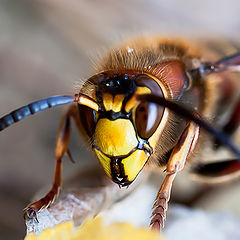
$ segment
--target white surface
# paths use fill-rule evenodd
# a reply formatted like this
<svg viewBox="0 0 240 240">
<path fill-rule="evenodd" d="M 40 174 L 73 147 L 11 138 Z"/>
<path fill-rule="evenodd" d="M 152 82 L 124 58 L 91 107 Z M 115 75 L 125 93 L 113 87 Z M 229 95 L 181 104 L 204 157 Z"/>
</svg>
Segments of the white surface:
<svg viewBox="0 0 240 240">
<path fill-rule="evenodd" d="M 197 209 L 189 209 L 182 206 L 172 206 L 168 213 L 169 218 L 168 219 L 167 228 L 165 233 L 169 240 L 204 240 L 214 240 L 212 239 L 221 240 L 240 240 L 240 219 L 229 214 L 217 213 L 210 212 Z"/>
<path fill-rule="evenodd" d="M 213 239 L 222 240 L 240 240 L 240 219 L 232 215 L 228 214 L 206 211 L 198 209 L 192 209 L 179 205 L 173 205 L 170 203 L 164 232 L 168 240 L 215 240 Z M 156 189 L 149 185 L 142 185 L 137 190 L 124 200 L 114 205 L 111 209 L 100 214 L 102 216 L 106 219 L 107 223 L 114 222 L 129 222 L 138 227 L 148 227 L 150 220 L 151 210 L 156 193 Z"/>
</svg>

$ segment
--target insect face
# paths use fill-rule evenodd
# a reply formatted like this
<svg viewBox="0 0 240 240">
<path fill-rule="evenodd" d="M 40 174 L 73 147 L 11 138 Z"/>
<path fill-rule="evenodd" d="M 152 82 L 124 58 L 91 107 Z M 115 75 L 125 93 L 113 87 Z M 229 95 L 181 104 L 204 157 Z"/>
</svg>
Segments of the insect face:
<svg viewBox="0 0 240 240">
<path fill-rule="evenodd" d="M 71 96 L 54 96 L 31 103 L 16 110 L 0 118 L 0 131 L 29 116 L 49 108 L 72 103 L 78 103 L 78 105 L 71 105 L 61 121 L 58 132 L 55 153 L 56 160 L 54 178 L 54 182 L 50 191 L 41 199 L 28 205 L 25 210 L 28 217 L 35 216 L 38 211 L 49 206 L 54 200 L 58 194 L 61 186 L 62 166 L 62 159 L 65 154 L 72 158 L 69 149 L 70 123 L 72 118 L 85 139 L 90 141 L 91 145 L 107 175 L 115 182 L 121 186 L 128 186 L 136 177 L 151 157 L 159 165 L 165 166 L 166 176 L 157 195 L 153 208 L 152 219 L 150 225 L 156 229 L 163 227 L 173 182 L 178 172 L 182 170 L 189 159 L 194 158 L 193 153 L 197 151 L 202 141 L 200 127 L 206 130 L 222 144 L 228 147 L 236 154 L 237 158 L 232 160 L 203 165 L 199 164 L 193 171 L 201 177 L 221 178 L 240 173 L 240 150 L 234 145 L 229 137 L 236 131 L 240 123 L 239 111 L 240 99 L 234 99 L 234 86 L 230 94 L 226 94 L 214 85 L 217 79 L 221 86 L 233 85 L 232 79 L 227 77 L 231 69 L 239 72 L 240 60 L 240 53 L 220 59 L 218 56 L 214 62 L 201 62 L 200 56 L 195 53 L 194 47 L 188 47 L 176 41 L 170 41 L 154 39 L 141 39 L 123 45 L 111 51 L 102 61 L 98 68 L 98 73 L 86 81 L 77 95 Z M 222 131 L 215 129 L 201 118 L 210 118 L 222 113 L 228 108 L 227 103 L 220 107 L 218 102 L 233 101 L 236 106 L 233 110 L 228 122 L 220 126 L 229 136 Z M 219 100 L 212 97 L 213 93 L 219 95 Z M 220 124 L 213 117 L 212 124 Z"/>
<path fill-rule="evenodd" d="M 164 112 L 164 108 L 152 103 L 144 103 L 136 104 L 135 97 L 137 93 L 148 94 L 155 91 L 158 95 L 163 96 L 160 86 L 152 77 L 144 74 L 104 72 L 93 77 L 88 81 L 92 84 L 85 86 L 95 86 L 94 91 L 94 97 L 99 105 L 99 109 L 97 113 L 92 112 L 93 126 L 91 126 L 92 131 L 85 129 L 92 141 L 92 146 L 102 166 L 107 174 L 113 181 L 122 186 L 127 186 L 133 181 L 144 166 L 152 153 L 154 145 L 153 136 L 160 124 Z M 86 122 L 86 114 L 80 112 L 80 116 L 82 123 Z"/>
</svg>

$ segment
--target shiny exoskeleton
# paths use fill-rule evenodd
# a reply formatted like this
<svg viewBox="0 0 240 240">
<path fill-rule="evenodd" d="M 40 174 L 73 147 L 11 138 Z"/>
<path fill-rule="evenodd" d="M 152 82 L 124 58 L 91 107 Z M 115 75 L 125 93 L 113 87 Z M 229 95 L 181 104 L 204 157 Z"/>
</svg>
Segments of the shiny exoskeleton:
<svg viewBox="0 0 240 240">
<path fill-rule="evenodd" d="M 164 167 L 166 176 L 158 193 L 155 201 L 151 224 L 153 228 L 158 229 L 163 226 L 173 181 L 177 173 L 183 169 L 187 161 L 196 157 L 193 153 L 201 151 L 201 145 L 206 135 L 200 138 L 204 129 L 214 136 L 215 140 L 211 144 L 217 148 L 223 145 L 228 147 L 236 154 L 237 158 L 233 160 L 203 165 L 194 168 L 194 173 L 206 179 L 212 178 L 223 180 L 239 174 L 240 170 L 240 150 L 231 142 L 231 137 L 238 128 L 240 120 L 240 91 L 236 90 L 240 85 L 237 73 L 240 67 L 240 55 L 237 48 L 228 56 L 217 48 L 212 49 L 207 42 L 194 46 L 179 40 L 169 40 L 158 38 L 142 38 L 128 42 L 111 50 L 100 62 L 96 73 L 84 83 L 78 93 L 73 96 L 55 96 L 35 102 L 16 110 L 0 119 L 0 130 L 30 115 L 54 106 L 76 102 L 72 105 L 62 119 L 58 133 L 56 147 L 56 159 L 54 183 L 49 193 L 41 199 L 28 205 L 25 209 L 29 217 L 33 216 L 40 210 L 49 206 L 54 200 L 58 194 L 61 186 L 61 173 L 62 157 L 66 154 L 72 159 L 68 148 L 70 131 L 70 119 L 73 118 L 81 134 L 91 146 L 104 170 L 109 177 L 120 186 L 127 186 L 132 183 L 147 162 L 154 162 L 159 166 Z M 219 125 L 219 130 L 215 129 L 210 125 Z M 229 117 L 223 116 L 227 112 Z"/>
</svg>

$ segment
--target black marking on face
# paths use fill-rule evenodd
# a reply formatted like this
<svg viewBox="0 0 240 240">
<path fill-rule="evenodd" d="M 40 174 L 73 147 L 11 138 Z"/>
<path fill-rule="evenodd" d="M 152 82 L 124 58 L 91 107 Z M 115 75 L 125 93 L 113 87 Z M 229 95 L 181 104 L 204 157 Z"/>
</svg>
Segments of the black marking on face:
<svg viewBox="0 0 240 240">
<path fill-rule="evenodd" d="M 106 76 L 102 81 L 101 79 L 98 83 L 97 90 L 98 95 L 100 91 L 100 93 L 110 93 L 113 95 L 119 94 L 123 94 L 128 95 L 133 93 L 136 89 L 136 85 L 134 81 L 132 79 L 130 75 L 126 74 L 119 74 L 112 77 L 110 77 Z"/>
<path fill-rule="evenodd" d="M 142 139 L 138 142 L 138 146 L 125 156 L 115 156 L 117 157 L 112 156 L 108 156 L 111 160 L 110 164 L 112 180 L 120 186 L 122 187 L 129 186 L 132 182 L 133 181 L 128 181 L 128 177 L 125 173 L 124 165 L 122 164 L 122 160 L 126 158 L 131 155 L 134 151 L 139 150 L 143 150 L 150 158 L 151 154 L 152 156 L 153 150 L 148 141 Z"/>
<path fill-rule="evenodd" d="M 115 112 L 111 110 L 112 111 L 99 111 L 98 113 L 99 119 L 104 118 L 106 118 L 110 120 L 115 120 L 120 118 L 123 119 L 131 119 L 132 115 L 132 112 L 126 113 L 122 111 L 118 112 Z"/>
<path fill-rule="evenodd" d="M 99 74 L 99 77 L 96 88 L 96 95 L 97 101 L 100 107 L 100 111 L 104 109 L 103 100 L 103 94 L 108 93 L 109 93 L 114 96 L 116 95 L 123 94 L 125 95 L 123 102 L 124 103 L 132 96 L 135 91 L 137 87 L 135 82 L 134 79 L 135 76 L 128 74 L 115 74 L 112 76 L 110 76 L 106 73 L 103 73 Z"/>
<path fill-rule="evenodd" d="M 116 183 L 121 187 L 123 187 L 127 186 L 131 184 L 131 182 L 127 180 L 128 175 L 125 175 L 124 166 L 122 163 L 122 161 L 124 158 L 123 156 L 122 158 L 116 157 L 111 157 L 110 168 L 111 166 L 111 172 L 112 180 Z"/>
</svg>

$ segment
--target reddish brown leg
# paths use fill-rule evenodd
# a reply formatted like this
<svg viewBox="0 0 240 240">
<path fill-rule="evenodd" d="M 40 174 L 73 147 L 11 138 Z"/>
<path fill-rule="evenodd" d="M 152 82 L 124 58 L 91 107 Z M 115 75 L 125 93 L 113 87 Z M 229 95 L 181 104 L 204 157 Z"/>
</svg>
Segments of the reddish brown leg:
<svg viewBox="0 0 240 240">
<path fill-rule="evenodd" d="M 70 132 L 70 117 L 73 117 L 75 121 L 78 121 L 78 116 L 76 106 L 71 106 L 66 115 L 64 115 L 60 123 L 60 125 L 58 131 L 56 144 L 55 151 L 55 165 L 54 178 L 51 190 L 42 198 L 39 200 L 35 202 L 31 203 L 24 209 L 27 217 L 32 218 L 36 216 L 37 212 L 39 212 L 41 209 L 46 208 L 52 203 L 53 203 L 55 199 L 58 195 L 62 184 L 62 158 L 66 153 L 70 158 L 71 162 L 72 160 L 70 153 L 68 149 Z"/>
<path fill-rule="evenodd" d="M 172 185 L 177 173 L 183 169 L 185 165 L 186 160 L 189 156 L 195 147 L 199 134 L 199 127 L 194 124 L 193 122 L 189 122 L 186 128 L 182 134 L 176 146 L 175 146 L 168 162 L 166 172 L 167 174 L 158 193 L 154 203 L 151 223 L 152 229 L 160 230 L 160 226 L 164 229 L 164 220 L 166 220 L 166 214 L 170 197 Z"/>
</svg>

